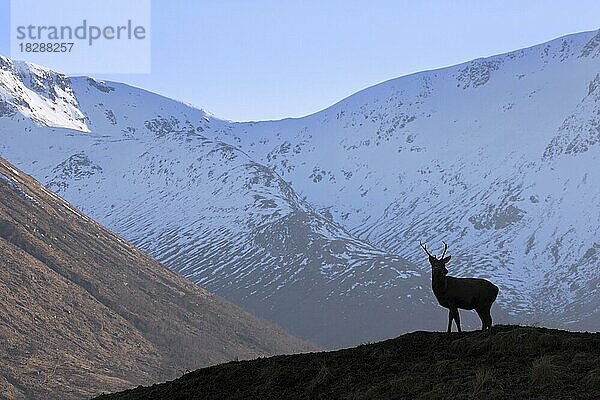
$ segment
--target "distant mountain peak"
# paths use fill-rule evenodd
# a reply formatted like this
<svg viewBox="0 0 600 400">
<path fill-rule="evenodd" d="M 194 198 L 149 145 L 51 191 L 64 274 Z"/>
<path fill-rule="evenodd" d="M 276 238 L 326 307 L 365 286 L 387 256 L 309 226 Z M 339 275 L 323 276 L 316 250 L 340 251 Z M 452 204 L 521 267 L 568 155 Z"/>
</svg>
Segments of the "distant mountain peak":
<svg viewBox="0 0 600 400">
<path fill-rule="evenodd" d="M 79 109 L 79 105 L 72 89 L 70 79 L 66 76 L 35 64 L 19 61 L 14 62 L 0 55 L 0 116 L 11 116 L 17 114 L 30 119 L 38 124 L 43 126 L 73 129 L 85 132 L 91 132 L 86 124 L 84 115 Z"/>
</svg>

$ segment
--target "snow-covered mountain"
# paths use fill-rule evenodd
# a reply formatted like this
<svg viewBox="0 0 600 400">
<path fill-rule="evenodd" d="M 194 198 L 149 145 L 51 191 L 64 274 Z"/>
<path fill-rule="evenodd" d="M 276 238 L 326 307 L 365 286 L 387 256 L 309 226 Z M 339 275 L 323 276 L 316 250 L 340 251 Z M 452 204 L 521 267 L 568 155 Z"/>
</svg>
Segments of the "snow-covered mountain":
<svg viewBox="0 0 600 400">
<path fill-rule="evenodd" d="M 501 288 L 499 304 L 515 318 L 548 324 L 600 329 L 599 263 L 600 189 L 598 173 L 600 32 L 585 32 L 533 47 L 448 68 L 405 76 L 364 90 L 323 111 L 304 118 L 248 123 L 224 121 L 192 107 L 127 85 L 64 75 L 30 64 L 0 59 L 0 153 L 89 214 L 188 278 L 281 325 L 297 335 L 331 346 L 347 345 L 392 335 L 409 329 L 444 327 L 443 311 L 433 305 L 426 262 L 417 244 L 420 238 L 432 246 L 450 243 L 452 274 L 491 277 Z"/>
<path fill-rule="evenodd" d="M 2 128 L 1 154 L 38 177 L 53 190 L 68 198 L 82 209 L 190 279 L 266 318 L 275 321 L 297 335 L 331 346 L 347 345 L 400 332 L 413 317 L 407 310 L 431 309 L 427 278 L 416 267 L 400 257 L 384 252 L 360 239 L 316 210 L 273 170 L 255 161 L 239 148 L 215 139 L 217 132 L 225 132 L 232 124 L 180 103 L 124 84 L 98 82 L 90 78 L 70 78 L 32 65 L 29 71 L 42 71 L 45 84 L 36 94 L 44 100 L 56 81 L 65 81 L 78 109 L 83 114 L 86 131 L 70 129 L 74 121 L 67 121 L 62 127 L 41 125 L 39 121 L 50 120 L 51 116 L 32 107 L 40 116 L 34 120 L 15 106 L 9 96 L 4 101 L 4 108 L 10 111 L 0 121 Z M 12 91 L 28 89 L 28 82 L 20 73 L 27 64 L 20 64 L 18 70 L 11 61 L 3 59 L 11 75 Z M 424 326 L 433 327 L 433 320 L 424 317 Z"/>
<path fill-rule="evenodd" d="M 11 117 L 18 114 L 43 126 L 68 128 L 86 132 L 90 132 L 84 121 L 84 116 L 78 108 L 76 99 L 69 82 L 69 78 L 63 75 L 33 64 L 22 62 L 13 62 L 0 56 L 0 117 Z"/>
<path fill-rule="evenodd" d="M 271 167 L 318 208 L 326 211 L 353 234 L 377 247 L 419 264 L 424 257 L 414 242 L 419 238 L 439 245 L 443 239 L 451 244 L 452 266 L 459 275 L 489 276 L 503 287 L 500 301 L 514 314 L 545 313 L 537 318 L 544 322 L 567 323 L 599 329 L 600 175 L 596 172 L 600 155 L 600 32 L 586 32 L 560 38 L 544 44 L 443 69 L 427 71 L 385 82 L 356 94 L 327 109 L 305 118 L 271 123 L 240 124 L 220 138 L 246 149 L 251 156 Z"/>
</svg>

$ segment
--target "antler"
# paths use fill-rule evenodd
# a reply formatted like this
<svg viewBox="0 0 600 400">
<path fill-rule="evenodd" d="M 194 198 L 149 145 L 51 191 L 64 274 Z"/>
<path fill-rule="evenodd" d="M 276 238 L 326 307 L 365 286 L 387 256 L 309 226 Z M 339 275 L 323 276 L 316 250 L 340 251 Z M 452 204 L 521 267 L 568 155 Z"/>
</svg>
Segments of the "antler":
<svg viewBox="0 0 600 400">
<path fill-rule="evenodd" d="M 448 248 L 448 246 L 445 241 L 443 241 L 444 247 L 443 253 L 440 259 L 443 259 Z"/>
<path fill-rule="evenodd" d="M 420 242 L 419 240 L 420 245 L 424 251 L 425 251 L 428 256 L 433 257 L 435 256 L 431 255 L 427 249 L 426 244 L 423 244 L 420 239 Z"/>
</svg>

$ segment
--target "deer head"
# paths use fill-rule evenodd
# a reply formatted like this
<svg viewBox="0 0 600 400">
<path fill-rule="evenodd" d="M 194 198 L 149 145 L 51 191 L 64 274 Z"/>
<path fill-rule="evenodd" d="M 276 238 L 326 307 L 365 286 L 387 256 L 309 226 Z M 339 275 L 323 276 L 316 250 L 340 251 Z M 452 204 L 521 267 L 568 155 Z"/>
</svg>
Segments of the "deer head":
<svg viewBox="0 0 600 400">
<path fill-rule="evenodd" d="M 444 247 L 442 255 L 440 258 L 438 258 L 430 253 L 427 248 L 426 244 L 422 244 L 420 240 L 420 245 L 421 247 L 429 257 L 429 261 L 431 265 L 433 273 L 440 273 L 445 276 L 448 272 L 445 266 L 445 264 L 449 262 L 452 256 L 444 257 L 447 250 L 449 246 L 443 241 Z"/>
</svg>

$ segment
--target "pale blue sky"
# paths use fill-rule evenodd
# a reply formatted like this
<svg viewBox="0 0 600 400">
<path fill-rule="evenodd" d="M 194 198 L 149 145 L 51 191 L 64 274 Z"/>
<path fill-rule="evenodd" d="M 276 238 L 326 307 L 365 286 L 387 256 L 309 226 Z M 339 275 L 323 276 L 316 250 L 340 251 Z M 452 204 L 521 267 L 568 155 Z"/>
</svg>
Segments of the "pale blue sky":
<svg viewBox="0 0 600 400">
<path fill-rule="evenodd" d="M 600 1 L 594 1 L 480 1 L 311 1 L 242 0 L 234 1 L 153 0 L 152 5 L 152 73 L 147 75 L 103 75 L 98 78 L 122 81 L 199 106 L 220 117 L 236 120 L 259 120 L 302 116 L 322 109 L 357 91 L 385 80 L 414 72 L 441 67 L 537 44 L 566 34 L 600 28 Z M 0 0 L 0 54 L 9 55 L 9 0 Z"/>
</svg>

